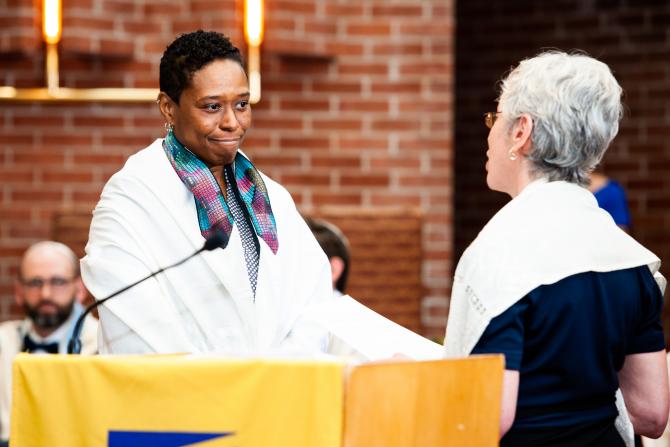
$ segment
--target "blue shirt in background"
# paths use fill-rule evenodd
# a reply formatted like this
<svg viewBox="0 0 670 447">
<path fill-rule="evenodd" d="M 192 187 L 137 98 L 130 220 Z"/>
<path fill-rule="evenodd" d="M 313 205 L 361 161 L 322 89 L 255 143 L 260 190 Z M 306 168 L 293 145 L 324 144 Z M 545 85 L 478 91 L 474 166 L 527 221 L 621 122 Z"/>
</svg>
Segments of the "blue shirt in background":
<svg viewBox="0 0 670 447">
<path fill-rule="evenodd" d="M 598 203 L 599 207 L 609 212 L 617 225 L 629 227 L 631 222 L 625 194 L 624 190 L 619 183 L 612 180 L 608 180 L 605 186 L 593 193 Z"/>
</svg>

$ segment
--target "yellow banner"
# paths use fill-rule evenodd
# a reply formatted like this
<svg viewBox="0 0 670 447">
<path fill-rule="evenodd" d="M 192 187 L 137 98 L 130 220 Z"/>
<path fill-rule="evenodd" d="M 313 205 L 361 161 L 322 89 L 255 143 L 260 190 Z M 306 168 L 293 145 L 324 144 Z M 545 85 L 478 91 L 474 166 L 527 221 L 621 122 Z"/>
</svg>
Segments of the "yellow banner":
<svg viewBox="0 0 670 447">
<path fill-rule="evenodd" d="M 343 364 L 327 362 L 201 359 L 178 356 L 134 356 L 114 357 L 98 356 L 34 355 L 20 354 L 14 362 L 13 397 L 10 438 L 12 447 L 53 446 L 119 447 L 144 446 L 165 447 L 194 445 L 205 447 L 306 446 L 341 447 L 343 408 Z"/>
</svg>

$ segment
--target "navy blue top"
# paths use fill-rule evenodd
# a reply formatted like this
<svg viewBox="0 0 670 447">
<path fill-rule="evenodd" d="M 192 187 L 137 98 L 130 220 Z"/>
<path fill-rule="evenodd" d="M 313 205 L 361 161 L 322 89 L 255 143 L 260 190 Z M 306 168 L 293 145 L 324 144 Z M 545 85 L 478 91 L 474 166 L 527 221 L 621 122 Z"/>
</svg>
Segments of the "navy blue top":
<svg viewBox="0 0 670 447">
<path fill-rule="evenodd" d="M 605 273 L 589 272 L 573 275 L 550 285 L 541 285 L 491 321 L 472 353 L 504 353 L 506 360 L 506 369 L 520 371 L 520 378 L 517 411 L 513 427 L 523 428 L 567 426 L 616 417 L 615 392 L 618 387 L 617 372 L 621 369 L 626 355 L 635 353 L 654 352 L 664 349 L 664 339 L 660 319 L 663 297 L 647 265 L 634 268 Z"/>
<path fill-rule="evenodd" d="M 618 183 L 612 180 L 608 180 L 604 187 L 594 192 L 594 195 L 600 208 L 606 210 L 613 218 L 617 225 L 630 226 L 630 216 L 624 190 Z"/>
</svg>

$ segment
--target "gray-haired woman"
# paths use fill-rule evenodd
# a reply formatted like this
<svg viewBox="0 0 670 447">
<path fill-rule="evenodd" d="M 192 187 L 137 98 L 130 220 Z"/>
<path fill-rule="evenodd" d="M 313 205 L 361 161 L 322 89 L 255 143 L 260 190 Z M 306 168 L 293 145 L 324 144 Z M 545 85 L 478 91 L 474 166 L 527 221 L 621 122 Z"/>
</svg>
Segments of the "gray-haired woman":
<svg viewBox="0 0 670 447">
<path fill-rule="evenodd" d="M 665 281 L 658 272 L 659 259 L 617 227 L 610 216 L 600 208 L 586 187 L 589 172 L 594 168 L 617 133 L 622 111 L 620 87 L 606 64 L 584 55 L 548 52 L 523 61 L 503 80 L 497 110 L 484 116 L 490 130 L 488 138 L 487 184 L 491 189 L 509 194 L 513 199 L 494 216 L 463 255 L 456 270 L 445 347 L 448 356 L 476 353 L 505 353 L 506 363 L 501 424 L 501 446 L 621 446 L 632 442 L 632 431 L 651 437 L 659 437 L 667 421 L 670 398 L 660 315 Z M 619 387 L 628 410 L 614 400 Z"/>
</svg>

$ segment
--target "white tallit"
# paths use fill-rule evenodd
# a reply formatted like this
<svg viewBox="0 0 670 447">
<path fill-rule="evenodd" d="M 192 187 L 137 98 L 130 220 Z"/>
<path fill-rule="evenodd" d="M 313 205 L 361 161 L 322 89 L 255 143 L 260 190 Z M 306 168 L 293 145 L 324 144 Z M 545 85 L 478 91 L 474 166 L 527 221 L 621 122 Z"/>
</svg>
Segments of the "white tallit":
<svg viewBox="0 0 670 447">
<path fill-rule="evenodd" d="M 238 228 L 234 225 L 227 248 L 203 253 L 176 268 L 164 272 L 116 297 L 100 307 L 100 353 L 171 353 L 176 352 L 242 354 L 260 354 L 281 349 L 309 353 L 325 348 L 326 334 L 303 317 L 304 310 L 312 304 L 329 299 L 332 293 L 328 260 L 297 210 L 291 196 L 281 185 L 263 176 L 277 224 L 280 247 L 276 256 L 261 239 L 258 278 L 255 300 L 251 289 Z M 184 185 L 167 159 L 160 140 L 156 140 L 151 146 L 131 156 L 123 168 L 108 181 L 94 212 L 85 256 L 81 263 L 82 277 L 86 286 L 98 300 L 158 269 L 174 263 L 202 246 L 205 241 L 201 234 L 193 195 Z"/>
<path fill-rule="evenodd" d="M 574 184 L 558 181 L 535 180 L 505 206 L 489 221 L 460 259 L 455 274 L 445 341 L 445 357 L 466 356 L 471 352 L 492 318 L 496 317 L 537 287 L 554 283 L 569 276 L 589 271 L 606 272 L 647 265 L 655 277 L 662 292 L 665 287 L 665 279 L 658 272 L 661 260 L 619 228 L 607 212 L 599 208 L 593 195 L 586 189 Z M 617 401 L 622 419 L 616 422 L 627 443 L 632 442 L 632 429 L 618 392 Z"/>
</svg>

